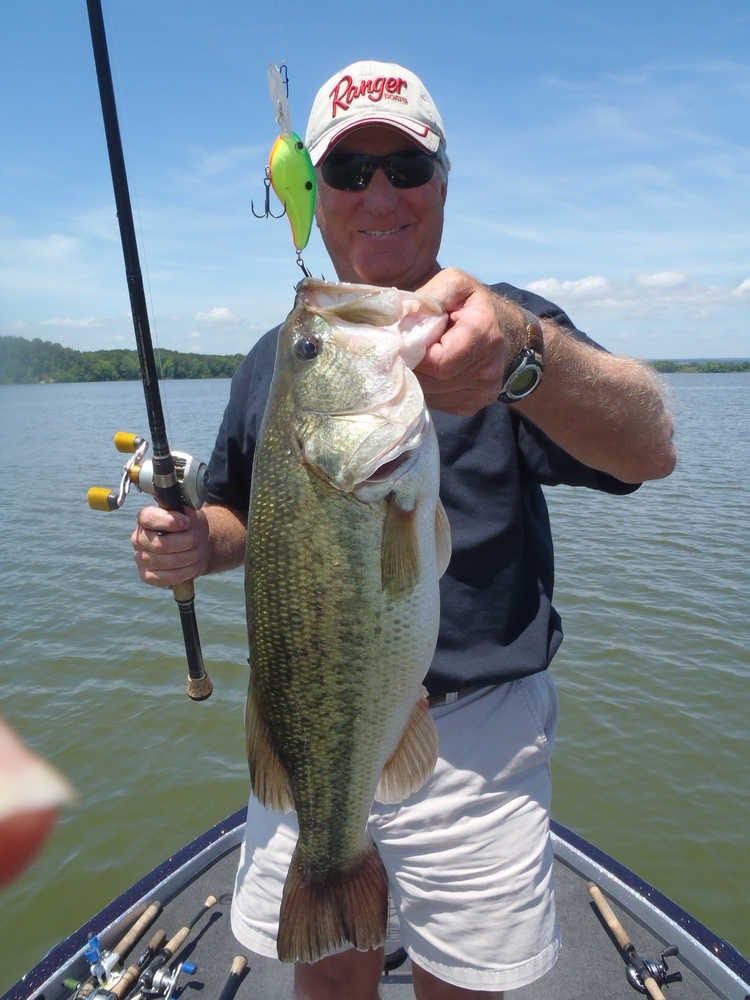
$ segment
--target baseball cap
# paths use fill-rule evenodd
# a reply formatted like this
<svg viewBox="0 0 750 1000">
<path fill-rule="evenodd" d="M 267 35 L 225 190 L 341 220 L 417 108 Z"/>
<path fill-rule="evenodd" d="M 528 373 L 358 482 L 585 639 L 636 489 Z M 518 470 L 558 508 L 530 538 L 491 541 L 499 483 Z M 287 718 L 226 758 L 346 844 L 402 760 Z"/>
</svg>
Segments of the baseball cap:
<svg viewBox="0 0 750 1000">
<path fill-rule="evenodd" d="M 357 61 L 331 76 L 318 91 L 313 103 L 307 127 L 305 142 L 313 164 L 317 165 L 344 134 L 357 127 L 367 124 L 386 124 L 398 129 L 430 152 L 435 152 L 445 137 L 443 122 L 432 98 L 419 76 L 398 64 L 375 61 Z"/>
</svg>

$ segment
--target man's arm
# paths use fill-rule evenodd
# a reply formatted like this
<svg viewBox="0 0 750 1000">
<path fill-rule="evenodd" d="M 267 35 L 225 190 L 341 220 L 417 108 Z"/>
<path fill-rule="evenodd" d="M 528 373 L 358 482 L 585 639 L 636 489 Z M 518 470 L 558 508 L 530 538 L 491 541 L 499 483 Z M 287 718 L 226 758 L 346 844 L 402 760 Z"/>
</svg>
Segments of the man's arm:
<svg viewBox="0 0 750 1000">
<path fill-rule="evenodd" d="M 543 320 L 545 370 L 541 385 L 531 396 L 512 405 L 543 430 L 548 437 L 581 462 L 630 484 L 670 475 L 677 458 L 672 440 L 673 427 L 660 380 L 649 367 L 635 360 L 608 354 L 572 337 L 553 321 Z M 468 416 L 497 399 L 507 365 L 525 344 L 525 323 L 521 307 L 489 290 L 466 273 L 446 268 L 419 290 L 439 298 L 450 315 L 451 324 L 439 343 L 432 346 L 417 370 L 429 406 Z"/>
<path fill-rule="evenodd" d="M 244 562 L 246 522 L 239 512 L 227 507 L 206 504 L 199 511 L 187 510 L 183 513 L 169 512 L 157 506 L 148 506 L 141 509 L 131 539 L 139 574 L 143 581 L 155 586 L 170 587 L 206 574 L 234 568 Z"/>
</svg>

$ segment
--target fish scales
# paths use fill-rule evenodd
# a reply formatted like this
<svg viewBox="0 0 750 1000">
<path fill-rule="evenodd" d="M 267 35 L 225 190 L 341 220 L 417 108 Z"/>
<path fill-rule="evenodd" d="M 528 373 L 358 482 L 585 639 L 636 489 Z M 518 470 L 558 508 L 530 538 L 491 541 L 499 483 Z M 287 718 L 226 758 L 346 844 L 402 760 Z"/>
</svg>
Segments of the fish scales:
<svg viewBox="0 0 750 1000">
<path fill-rule="evenodd" d="M 337 341 L 336 311 L 322 318 L 309 310 L 309 299 L 334 295 L 337 288 L 356 298 L 366 286 L 330 286 L 308 281 L 301 284 L 296 307 L 280 332 L 275 371 L 254 461 L 246 561 L 251 676 L 248 703 L 248 748 L 253 788 L 266 804 L 296 808 L 300 835 L 285 891 L 279 934 L 279 956 L 285 960 L 312 961 L 348 941 L 359 947 L 379 946 L 385 933 L 385 874 L 365 828 L 382 769 L 397 747 L 420 698 L 422 680 L 434 651 L 439 613 L 438 562 L 435 534 L 438 471 L 437 446 L 431 424 L 422 432 L 424 405 L 418 385 L 394 347 L 390 361 L 381 359 L 377 339 L 388 340 L 380 329 L 364 342 L 341 320 L 353 345 L 347 352 Z M 419 574 L 402 587 L 384 586 L 382 555 L 391 498 L 402 493 L 414 507 L 402 516 L 417 541 Z M 379 459 L 415 470 L 378 483 Z M 294 353 L 309 334 L 316 342 L 321 357 L 301 361 Z M 440 309 L 428 308 L 428 329 L 439 330 Z M 407 791 L 419 786 L 432 768 L 425 764 Z M 373 390 L 376 397 L 372 416 L 365 409 Z M 362 482 L 349 473 L 360 463 Z M 320 373 L 316 387 L 313 366 L 317 359 Z M 423 751 L 434 764 L 434 746 Z"/>
</svg>

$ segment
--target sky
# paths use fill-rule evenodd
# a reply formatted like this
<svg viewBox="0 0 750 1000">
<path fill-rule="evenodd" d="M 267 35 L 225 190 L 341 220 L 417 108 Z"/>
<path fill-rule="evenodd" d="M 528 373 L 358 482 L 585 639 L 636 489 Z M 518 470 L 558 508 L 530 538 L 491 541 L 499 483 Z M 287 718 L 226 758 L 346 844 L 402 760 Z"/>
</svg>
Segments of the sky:
<svg viewBox="0 0 750 1000">
<path fill-rule="evenodd" d="M 538 292 L 563 307 L 577 325 L 614 352 L 644 358 L 750 357 L 750 4 L 746 0 L 604 3 L 508 2 L 300 3 L 293 0 L 103 0 L 112 71 L 154 342 L 157 346 L 204 353 L 242 353 L 290 310 L 299 277 L 287 220 L 255 220 L 249 202 L 262 203 L 264 166 L 277 132 L 265 77 L 268 63 L 288 63 L 292 126 L 303 135 L 313 93 L 331 74 L 358 58 L 378 58 L 406 65 L 423 78 L 442 113 L 452 166 L 440 263 L 465 269 L 482 282 L 506 281 Z M 0 19 L 0 335 L 35 337 L 83 350 L 135 346 L 84 0 L 2 0 Z M 303 257 L 313 274 L 335 275 L 316 229 Z"/>
</svg>

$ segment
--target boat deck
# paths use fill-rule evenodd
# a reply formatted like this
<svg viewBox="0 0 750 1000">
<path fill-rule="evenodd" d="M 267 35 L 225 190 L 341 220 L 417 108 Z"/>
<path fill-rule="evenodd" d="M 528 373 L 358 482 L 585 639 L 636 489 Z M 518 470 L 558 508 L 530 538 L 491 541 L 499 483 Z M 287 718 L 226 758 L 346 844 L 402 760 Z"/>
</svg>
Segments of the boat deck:
<svg viewBox="0 0 750 1000">
<path fill-rule="evenodd" d="M 683 980 L 665 987 L 667 1000 L 750 1000 L 750 965 L 736 950 L 627 869 L 572 832 L 553 823 L 557 904 L 563 942 L 562 954 L 555 968 L 533 985 L 505 993 L 507 1000 L 625 1000 L 639 995 L 628 980 L 625 959 L 589 899 L 588 880 L 598 883 L 643 960 L 656 961 L 667 944 L 679 944 L 681 955 L 668 959 L 669 972 L 682 972 Z M 71 990 L 63 980 L 84 981 L 89 971 L 83 952 L 90 935 L 96 934 L 105 948 L 112 948 L 150 903 L 158 900 L 164 909 L 125 958 L 125 966 L 135 961 L 154 932 L 163 929 L 168 939 L 196 917 L 209 894 L 219 902 L 201 917 L 171 965 L 184 961 L 195 963 L 195 971 L 181 976 L 175 995 L 189 999 L 220 998 L 234 957 L 243 954 L 249 964 L 235 994 L 238 1000 L 284 1000 L 293 996 L 293 967 L 243 950 L 232 935 L 229 919 L 232 891 L 244 826 L 243 809 L 202 835 L 155 869 L 50 952 L 0 1000 L 71 1000 Z M 381 979 L 381 1000 L 400 1000 L 413 996 L 408 960 Z M 397 942 L 388 940 L 386 953 L 397 950 Z M 361 1000 L 355 996 L 343 994 L 340 1000 Z"/>
<path fill-rule="evenodd" d="M 279 1000 L 292 996 L 293 967 L 240 949 L 229 927 L 229 909 L 238 853 L 235 848 L 195 881 L 166 907 L 153 927 L 163 926 L 168 934 L 193 918 L 208 894 L 217 895 L 218 903 L 198 925 L 179 957 L 193 961 L 198 967 L 194 975 L 184 980 L 183 996 L 218 997 L 228 974 L 233 956 L 243 954 L 248 958 L 248 970 L 236 994 L 237 1000 L 268 998 Z M 639 994 L 627 982 L 625 964 L 616 946 L 599 920 L 589 898 L 585 881 L 558 859 L 555 864 L 557 895 L 564 949 L 555 968 L 534 985 L 505 993 L 508 1000 L 594 1000 L 631 1000 Z M 670 971 L 680 969 L 685 977 L 683 982 L 669 986 L 667 996 L 672 1000 L 704 1000 L 713 994 L 684 967 L 678 958 L 668 960 Z M 613 908 L 630 934 L 641 956 L 657 959 L 664 944 L 613 903 Z M 413 996 L 408 962 L 383 979 L 380 992 L 383 1000 L 398 1000 Z"/>
</svg>

